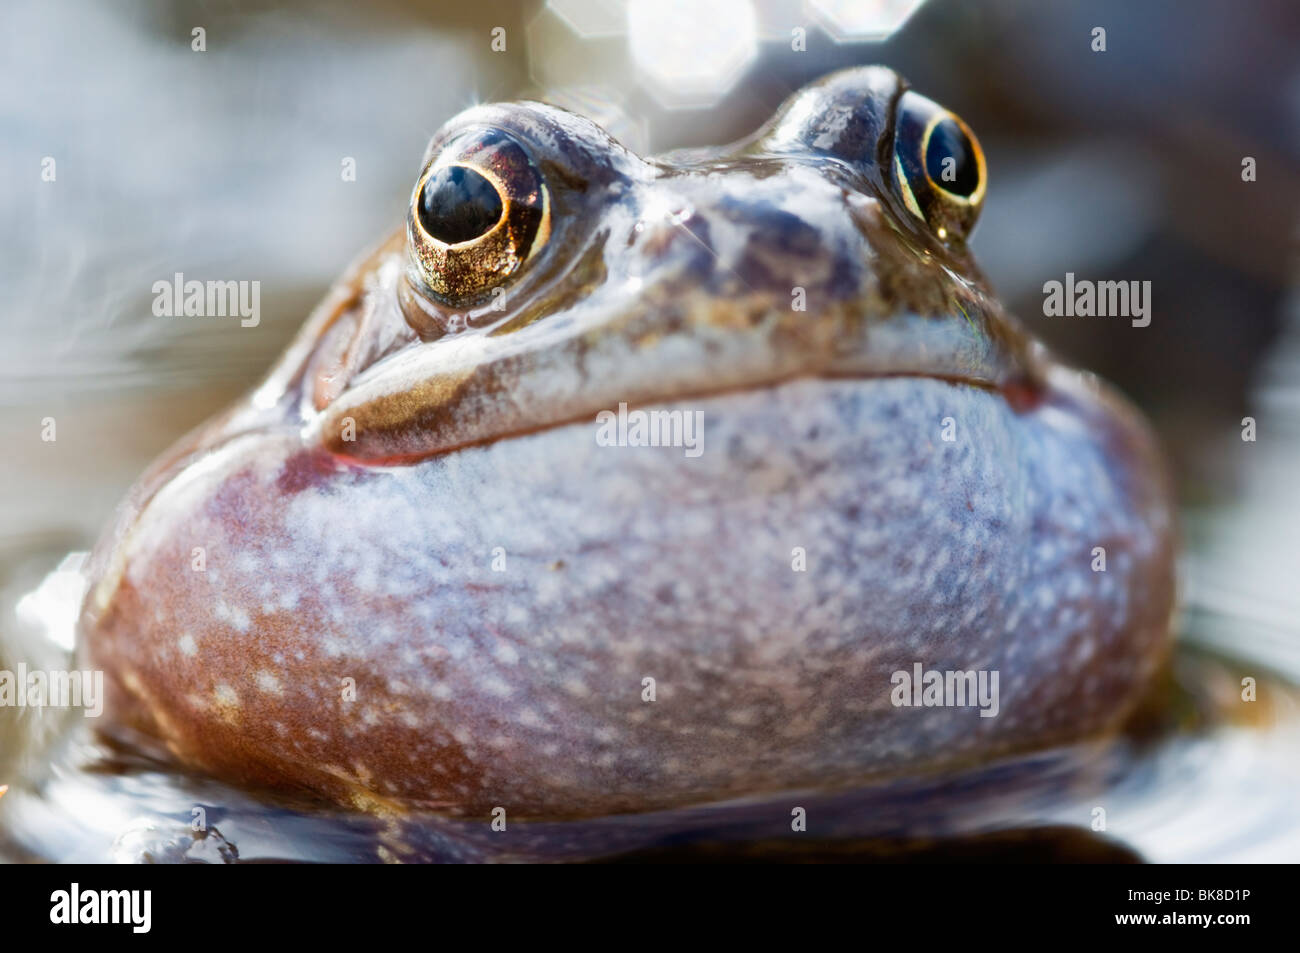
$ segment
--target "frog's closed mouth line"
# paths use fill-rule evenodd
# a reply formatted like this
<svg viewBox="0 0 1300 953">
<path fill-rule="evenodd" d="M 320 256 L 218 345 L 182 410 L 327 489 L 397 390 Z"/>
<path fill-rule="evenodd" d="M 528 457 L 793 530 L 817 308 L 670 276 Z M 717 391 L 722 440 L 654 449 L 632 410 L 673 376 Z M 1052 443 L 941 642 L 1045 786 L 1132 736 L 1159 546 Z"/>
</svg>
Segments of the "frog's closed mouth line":
<svg viewBox="0 0 1300 953">
<path fill-rule="evenodd" d="M 315 406 L 307 408 L 304 438 L 361 463 L 413 462 L 432 454 L 578 420 L 622 404 L 637 406 L 777 385 L 798 378 L 925 377 L 1001 391 L 1019 407 L 1030 406 L 1045 374 L 1044 363 L 1015 336 L 1015 324 L 990 302 L 972 309 L 986 333 L 972 332 L 974 321 L 958 301 L 964 320 L 902 312 L 882 321 L 872 299 L 829 303 L 817 313 L 780 312 L 764 300 L 745 306 L 694 301 L 689 294 L 662 309 L 628 308 L 617 301 L 591 314 L 557 317 L 555 326 L 541 322 L 503 336 L 482 333 L 409 345 L 350 377 L 339 393 L 323 398 L 317 386 Z M 339 381 L 339 372 L 330 364 L 326 372 Z"/>
<path fill-rule="evenodd" d="M 373 466 L 402 465 L 488 443 L 536 434 L 550 429 L 585 423 L 599 423 L 601 414 L 619 411 L 647 411 L 665 406 L 665 400 L 649 398 L 638 399 L 610 401 L 606 406 L 595 405 L 582 414 L 527 425 L 521 420 L 515 427 L 457 443 L 449 442 L 434 450 L 422 449 L 418 456 L 356 457 L 350 451 L 345 422 L 332 427 L 333 432 L 327 436 L 323 431 L 333 423 L 322 416 L 313 419 L 300 433 L 307 445 L 324 444 L 341 459 L 354 463 Z M 865 381 L 907 378 L 938 381 L 955 387 L 965 386 L 1002 396 L 1019 413 L 1037 406 L 1042 396 L 1041 385 L 1017 382 L 1001 386 L 985 379 L 936 374 L 919 374 L 906 372 L 861 374 L 845 371 L 840 373 L 801 374 L 754 383 L 705 389 L 675 395 L 670 401 L 681 409 L 715 398 L 741 394 L 755 390 L 774 388 L 799 380 L 810 381 L 854 380 Z M 346 421 L 348 414 L 339 415 Z"/>
<path fill-rule="evenodd" d="M 474 107 L 435 135 L 415 177 L 406 226 L 343 278 L 257 392 L 180 444 L 145 476 L 92 556 L 80 634 L 88 663 L 106 673 L 105 725 L 158 738 L 176 760 L 234 782 L 310 791 L 348 807 L 480 816 L 502 806 L 514 817 L 591 817 L 705 805 L 790 790 L 839 791 L 863 781 L 976 763 L 1107 733 L 1138 700 L 1169 651 L 1175 532 L 1161 454 L 1139 415 L 1101 383 L 1055 364 L 994 298 L 965 245 L 987 191 L 984 158 L 969 128 L 884 68 L 838 72 L 796 94 L 762 130 L 732 146 L 640 158 L 586 119 L 534 102 Z M 600 443 L 597 414 L 621 407 L 703 413 L 703 452 L 612 449 Z M 924 668 L 1001 674 L 996 718 L 955 707 L 899 708 L 889 701 L 892 674 Z"/>
</svg>

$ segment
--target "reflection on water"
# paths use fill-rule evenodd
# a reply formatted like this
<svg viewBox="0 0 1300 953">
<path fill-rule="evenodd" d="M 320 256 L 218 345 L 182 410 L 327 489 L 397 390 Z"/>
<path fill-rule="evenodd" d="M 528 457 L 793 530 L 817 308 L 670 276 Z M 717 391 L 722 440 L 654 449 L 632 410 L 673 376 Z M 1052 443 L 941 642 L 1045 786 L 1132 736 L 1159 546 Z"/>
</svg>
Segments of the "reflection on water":
<svg viewBox="0 0 1300 953">
<path fill-rule="evenodd" d="M 1184 641 L 1165 684 L 1116 738 L 1008 760 L 956 775 L 903 779 L 849 792 L 805 792 L 781 798 L 584 821 L 511 823 L 509 837 L 491 831 L 488 822 L 394 813 L 378 803 L 360 814 L 279 796 L 262 797 L 177 769 L 128 740 L 97 738 L 81 711 L 39 711 L 0 720 L 0 779 L 12 788 L 0 805 L 0 857 L 67 862 L 166 862 L 579 860 L 624 855 L 642 859 L 697 858 L 703 844 L 708 857 L 763 859 L 895 859 L 973 856 L 983 859 L 1065 858 L 1154 861 L 1286 861 L 1300 857 L 1300 808 L 1294 796 L 1300 776 L 1300 687 L 1258 666 L 1192 648 Z M 81 596 L 77 559 L 70 559 L 31 593 L 5 604 L 4 656 L 55 669 L 74 666 L 66 629 Z M 816 821 L 818 845 L 810 848 L 788 826 L 789 803 L 800 803 Z M 1257 678 L 1258 702 L 1240 700 L 1242 676 Z M 1104 816 L 1104 835 L 1090 835 Z"/>
</svg>

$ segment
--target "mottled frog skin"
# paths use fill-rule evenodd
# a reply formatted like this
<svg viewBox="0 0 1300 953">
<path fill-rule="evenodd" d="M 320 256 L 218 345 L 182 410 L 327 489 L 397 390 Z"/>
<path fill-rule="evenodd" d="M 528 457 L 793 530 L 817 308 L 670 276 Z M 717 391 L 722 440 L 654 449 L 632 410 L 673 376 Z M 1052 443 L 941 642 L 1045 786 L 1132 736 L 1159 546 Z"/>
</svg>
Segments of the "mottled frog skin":
<svg viewBox="0 0 1300 953">
<path fill-rule="evenodd" d="M 844 791 L 874 780 L 975 764 L 1106 733 L 1128 713 L 1169 650 L 1174 525 L 1162 463 L 1143 421 L 1102 383 L 1056 364 L 999 305 L 965 247 L 985 193 L 984 159 L 968 128 L 883 67 L 838 72 L 794 95 L 764 128 L 733 146 L 639 158 L 587 120 L 538 102 L 475 106 L 437 133 L 418 172 L 407 224 L 342 278 L 256 392 L 176 445 L 142 477 L 93 555 L 81 650 L 108 675 L 107 732 L 144 733 L 183 763 L 234 783 L 309 792 L 363 810 L 560 819 L 668 809 L 805 790 Z M 596 414 L 619 407 L 703 412 L 703 449 L 600 446 Z M 998 671 L 999 708 L 894 706 L 893 674 L 927 669 Z"/>
</svg>

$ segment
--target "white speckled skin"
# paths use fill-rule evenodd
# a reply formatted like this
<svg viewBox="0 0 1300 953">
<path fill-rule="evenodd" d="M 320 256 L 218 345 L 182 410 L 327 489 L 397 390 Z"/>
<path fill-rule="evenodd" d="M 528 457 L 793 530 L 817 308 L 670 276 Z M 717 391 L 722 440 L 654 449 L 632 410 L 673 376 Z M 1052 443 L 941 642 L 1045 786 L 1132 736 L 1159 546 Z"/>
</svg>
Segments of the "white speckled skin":
<svg viewBox="0 0 1300 953">
<path fill-rule="evenodd" d="M 838 218 L 827 196 L 849 194 L 800 168 L 783 179 L 819 217 L 800 251 L 780 259 L 765 243 L 733 240 L 779 219 L 769 204 L 740 202 L 723 169 L 691 180 L 696 238 L 645 243 L 636 215 L 656 179 L 630 174 L 595 248 L 605 281 L 576 302 L 554 298 L 564 273 L 513 307 L 557 301 L 533 337 L 421 342 L 391 331 L 400 269 L 384 249 L 332 297 L 260 393 L 189 440 L 146 477 L 95 555 L 83 626 L 85 652 L 110 677 L 110 722 L 155 734 L 177 758 L 233 780 L 309 789 L 360 807 L 483 815 L 500 805 L 513 817 L 577 817 L 678 807 L 801 789 L 836 790 L 884 776 L 969 764 L 1103 732 L 1129 710 L 1167 649 L 1174 530 L 1159 457 L 1139 418 L 1095 383 L 1038 357 L 984 289 L 963 251 L 900 232 L 864 178 L 863 206 Z M 598 446 L 594 414 L 624 387 L 635 405 L 703 412 L 705 449 Z M 891 705 L 892 672 L 924 668 L 999 672 L 999 711 Z M 873 155 L 841 111 L 843 94 L 898 84 L 886 71 L 854 71 L 826 84 L 833 124 L 804 140 L 840 136 L 843 156 Z M 540 343 L 490 360 L 451 389 L 426 388 L 428 366 L 495 341 Z M 313 369 L 329 365 L 331 328 L 343 328 L 370 357 L 348 367 L 360 384 L 312 389 Z M 809 261 L 825 264 L 808 316 L 790 320 L 790 281 Z M 357 447 L 333 442 L 340 406 L 353 407 L 363 429 Z M 740 274 L 749 311 L 741 321 L 726 282 Z M 560 150 L 564 133 L 586 137 L 575 121 L 555 119 Z M 778 123 L 768 140 L 789 151 L 792 132 Z M 638 312 L 621 278 L 641 274 Z M 810 123 L 806 94 L 790 108 L 799 123 Z M 1106 548 L 1106 572 L 1092 571 L 1096 546 Z M 381 375 L 415 362 L 425 375 Z M 792 568 L 796 546 L 806 551 L 806 572 Z M 562 329 L 582 327 L 581 348 Z M 557 231 L 555 249 L 578 247 Z M 699 234 L 716 244 L 698 256 Z"/>
<path fill-rule="evenodd" d="M 1160 498 L 1141 491 L 1143 474 L 1114 466 L 1113 445 L 1089 435 L 1090 420 L 1067 403 L 1017 418 L 997 395 L 930 379 L 806 382 L 681 405 L 705 413 L 706 453 L 693 460 L 672 449 L 597 447 L 594 425 L 573 425 L 463 451 L 419 466 L 369 470 L 338 464 L 332 480 L 288 494 L 274 492 L 298 461 L 272 436 L 239 439 L 165 487 L 125 543 L 126 573 L 99 630 L 130 620 L 135 636 L 98 641 L 98 655 L 179 754 L 224 775 L 279 776 L 320 789 L 481 813 L 502 804 L 514 815 L 571 815 L 659 807 L 802 787 L 833 787 L 875 776 L 1085 736 L 1111 724 L 1150 673 L 1166 631 L 1169 580 L 1150 570 L 1168 558 L 1169 518 Z M 929 668 L 1000 670 L 1001 713 L 985 720 L 970 708 L 893 708 L 890 674 L 917 661 Z M 1091 572 L 1093 546 L 1107 546 L 1108 572 Z M 207 573 L 190 570 L 191 547 L 207 548 Z M 939 439 L 944 416 L 958 420 L 956 442 Z M 794 546 L 807 549 L 808 571 L 791 570 Z M 356 701 L 341 701 L 342 678 L 356 678 Z M 656 678 L 657 701 L 642 701 L 643 677 Z M 505 572 L 492 571 L 493 548 L 506 550 Z"/>
</svg>

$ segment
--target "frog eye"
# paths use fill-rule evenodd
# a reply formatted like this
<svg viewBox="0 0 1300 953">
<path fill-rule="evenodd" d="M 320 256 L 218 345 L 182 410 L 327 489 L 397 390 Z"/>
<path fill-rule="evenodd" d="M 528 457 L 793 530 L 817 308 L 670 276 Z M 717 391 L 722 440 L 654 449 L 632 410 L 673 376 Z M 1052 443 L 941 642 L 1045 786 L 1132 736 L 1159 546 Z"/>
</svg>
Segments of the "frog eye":
<svg viewBox="0 0 1300 953">
<path fill-rule="evenodd" d="M 549 235 L 549 196 L 540 173 L 518 141 L 495 129 L 459 135 L 436 152 L 416 183 L 408 217 L 408 235 L 414 277 L 435 296 L 460 303 L 482 296 L 501 285 L 544 245 Z"/>
<path fill-rule="evenodd" d="M 896 186 L 908 211 L 927 224 L 942 241 L 965 238 L 974 227 L 985 193 L 987 178 L 984 155 L 974 134 L 959 117 L 930 100 L 913 92 L 907 92 L 900 98 L 895 126 L 893 173 Z"/>
</svg>

